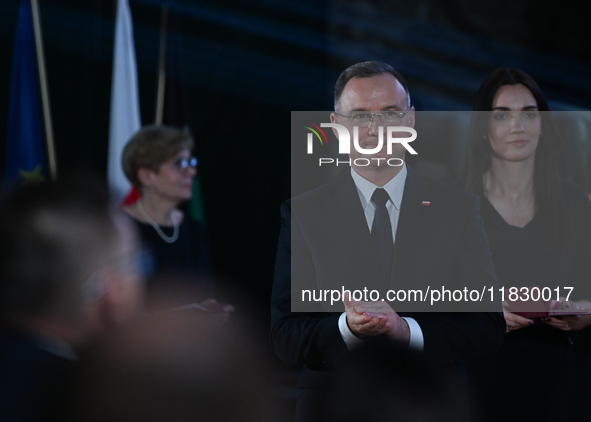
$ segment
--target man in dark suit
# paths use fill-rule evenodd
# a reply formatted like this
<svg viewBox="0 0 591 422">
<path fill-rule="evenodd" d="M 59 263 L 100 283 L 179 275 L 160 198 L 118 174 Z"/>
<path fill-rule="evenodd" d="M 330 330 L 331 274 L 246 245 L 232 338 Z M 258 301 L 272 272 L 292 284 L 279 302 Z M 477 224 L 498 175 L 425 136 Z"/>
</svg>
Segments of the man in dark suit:
<svg viewBox="0 0 591 422">
<path fill-rule="evenodd" d="M 272 322 L 271 339 L 277 355 L 287 364 L 305 364 L 299 381 L 300 391 L 295 419 L 311 420 L 322 396 L 320 392 L 327 374 L 346 352 L 367 341 L 382 341 L 388 339 L 404 347 L 420 351 L 429 360 L 447 365 L 491 352 L 501 344 L 505 329 L 500 304 L 493 300 L 476 303 L 466 300 L 443 309 L 462 312 L 421 312 L 426 309 L 408 301 L 356 300 L 345 293 L 339 312 L 325 301 L 321 304 L 298 300 L 303 290 L 323 291 L 343 286 L 348 289 L 365 285 L 380 291 L 382 299 L 387 289 L 411 289 L 433 287 L 452 289 L 496 289 L 496 281 L 487 239 L 480 216 L 478 197 L 419 175 L 405 165 L 399 166 L 384 165 L 389 158 L 404 160 L 406 148 L 402 143 L 395 143 L 389 155 L 386 146 L 370 155 L 359 152 L 351 142 L 351 169 L 335 180 L 313 191 L 292 199 L 282 205 L 282 229 L 279 242 L 272 299 Z M 343 125 L 353 134 L 353 126 L 358 126 L 359 146 L 367 150 L 378 147 L 380 125 L 414 127 L 415 112 L 404 79 L 389 65 L 378 62 L 366 62 L 351 66 L 342 73 L 335 86 L 335 111 L 331 116 L 331 122 Z"/>
</svg>

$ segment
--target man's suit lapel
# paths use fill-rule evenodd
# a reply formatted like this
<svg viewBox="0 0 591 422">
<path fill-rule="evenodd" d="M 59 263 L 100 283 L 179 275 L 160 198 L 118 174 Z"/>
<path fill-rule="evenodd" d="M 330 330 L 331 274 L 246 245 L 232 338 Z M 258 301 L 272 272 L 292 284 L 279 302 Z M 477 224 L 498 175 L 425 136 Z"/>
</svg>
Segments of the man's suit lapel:
<svg viewBox="0 0 591 422">
<path fill-rule="evenodd" d="M 366 275 L 371 279 L 378 277 L 377 268 L 378 263 L 372 248 L 370 241 L 370 233 L 365 216 L 358 194 L 357 189 L 351 176 L 349 171 L 347 171 L 337 179 L 334 187 L 333 194 L 329 196 L 324 200 L 330 215 L 339 229 L 339 234 L 351 255 L 359 265 L 365 266 L 367 270 Z"/>
<path fill-rule="evenodd" d="M 396 275 L 397 271 L 401 271 L 413 256 L 423 242 L 428 242 L 426 229 L 434 211 L 431 201 L 437 199 L 431 197 L 432 193 L 425 182 L 424 178 L 407 166 L 408 171 L 404 189 L 399 218 L 397 228 L 393 255 L 392 275 L 391 279 L 396 281 Z M 428 201 L 428 205 L 423 202 Z"/>
</svg>

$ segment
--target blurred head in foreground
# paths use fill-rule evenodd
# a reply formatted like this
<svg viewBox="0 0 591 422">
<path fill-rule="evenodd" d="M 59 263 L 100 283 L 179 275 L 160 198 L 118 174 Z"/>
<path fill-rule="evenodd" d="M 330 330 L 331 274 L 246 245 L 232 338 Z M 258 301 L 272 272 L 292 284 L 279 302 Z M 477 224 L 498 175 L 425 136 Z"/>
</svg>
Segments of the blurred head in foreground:
<svg viewBox="0 0 591 422">
<path fill-rule="evenodd" d="M 209 318 L 190 313 L 172 312 L 152 315 L 119 331 L 96 349 L 82 363 L 83 368 L 69 398 L 71 420 L 144 422 L 157 421 L 254 421 L 267 421 L 278 420 L 269 416 L 270 407 L 266 370 L 260 360 L 260 354 L 251 349 L 249 339 L 239 333 L 219 329 Z"/>
<path fill-rule="evenodd" d="M 143 283 L 134 265 L 138 246 L 135 231 L 125 216 L 112 210 L 105 189 L 98 183 L 85 177 L 71 176 L 55 183 L 47 182 L 26 186 L 13 191 L 0 206 L 0 317 L 4 325 L 44 337 L 50 337 L 75 347 L 85 343 L 110 325 L 127 319 L 136 311 Z"/>
</svg>

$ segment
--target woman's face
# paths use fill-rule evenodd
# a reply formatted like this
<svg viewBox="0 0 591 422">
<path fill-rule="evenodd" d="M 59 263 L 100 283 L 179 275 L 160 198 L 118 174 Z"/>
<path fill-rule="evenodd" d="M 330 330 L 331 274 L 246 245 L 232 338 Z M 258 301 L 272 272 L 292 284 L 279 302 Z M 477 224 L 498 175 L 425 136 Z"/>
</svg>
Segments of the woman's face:
<svg viewBox="0 0 591 422">
<path fill-rule="evenodd" d="M 166 161 L 161 164 L 158 172 L 152 172 L 152 185 L 154 192 L 165 198 L 175 201 L 181 202 L 191 199 L 192 193 L 193 178 L 196 174 L 196 168 L 191 165 L 183 167 L 183 161 L 186 164 L 191 162 L 191 152 L 188 148 L 184 148 L 171 159 Z"/>
<path fill-rule="evenodd" d="M 516 162 L 534 159 L 536 149 L 541 132 L 541 118 L 537 103 L 531 91 L 521 83 L 516 85 L 504 85 L 499 88 L 493 100 L 491 117 L 489 123 L 489 139 L 496 158 L 506 161 Z"/>
</svg>

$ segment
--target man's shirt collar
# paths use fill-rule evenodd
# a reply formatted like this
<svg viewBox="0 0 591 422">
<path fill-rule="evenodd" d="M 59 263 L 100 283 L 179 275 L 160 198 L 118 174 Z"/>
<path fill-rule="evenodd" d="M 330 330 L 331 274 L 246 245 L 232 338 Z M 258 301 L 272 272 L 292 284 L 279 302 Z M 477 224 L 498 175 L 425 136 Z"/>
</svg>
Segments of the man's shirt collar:
<svg viewBox="0 0 591 422">
<path fill-rule="evenodd" d="M 396 210 L 400 210 L 404 187 L 407 174 L 406 164 L 403 164 L 402 168 L 398 174 L 384 185 L 383 187 L 387 192 Z M 378 186 L 361 176 L 351 168 L 351 175 L 359 193 L 363 209 L 364 209 L 369 205 L 372 196 L 375 190 Z"/>
</svg>

